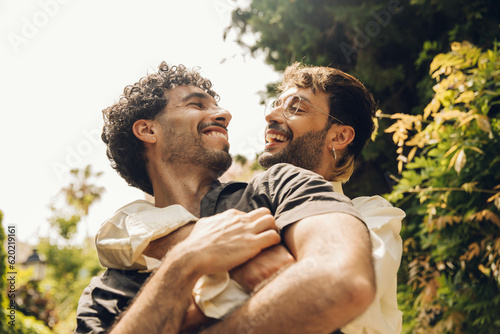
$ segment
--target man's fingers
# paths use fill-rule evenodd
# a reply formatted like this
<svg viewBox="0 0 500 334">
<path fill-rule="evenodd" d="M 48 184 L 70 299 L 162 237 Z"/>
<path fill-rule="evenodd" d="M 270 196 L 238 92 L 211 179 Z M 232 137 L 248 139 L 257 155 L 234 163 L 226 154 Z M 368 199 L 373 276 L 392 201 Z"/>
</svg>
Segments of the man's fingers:
<svg viewBox="0 0 500 334">
<path fill-rule="evenodd" d="M 267 214 L 263 216 L 254 220 L 251 224 L 253 225 L 253 229 L 254 233 L 259 233 L 267 230 L 271 230 L 278 231 L 278 229 L 275 224 L 275 220 L 274 217 L 269 214 Z"/>
<path fill-rule="evenodd" d="M 275 224 L 275 220 L 268 208 L 259 208 L 250 212 L 245 215 L 245 219 L 248 219 L 249 222 L 253 224 L 253 229 L 254 233 L 260 233 L 260 232 L 272 229 L 273 230 L 278 231 L 278 230 Z"/>
<path fill-rule="evenodd" d="M 245 214 L 244 217 L 244 218 L 249 220 L 247 221 L 253 221 L 266 215 L 270 215 L 270 213 L 269 209 L 265 208 L 259 208 Z"/>
<path fill-rule="evenodd" d="M 260 249 L 264 249 L 279 243 L 281 239 L 279 234 L 276 231 L 272 230 L 267 230 L 256 235 L 256 241 Z"/>
</svg>

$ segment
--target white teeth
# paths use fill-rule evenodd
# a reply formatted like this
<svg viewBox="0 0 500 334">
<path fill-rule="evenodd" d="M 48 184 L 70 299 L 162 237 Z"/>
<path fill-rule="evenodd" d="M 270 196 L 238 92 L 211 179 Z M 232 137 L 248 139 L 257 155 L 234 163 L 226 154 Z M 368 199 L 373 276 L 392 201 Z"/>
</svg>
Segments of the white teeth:
<svg viewBox="0 0 500 334">
<path fill-rule="evenodd" d="M 204 133 L 209 136 L 212 136 L 224 138 L 226 140 L 228 140 L 228 136 L 226 134 L 216 131 L 211 131 L 207 133 Z"/>
<path fill-rule="evenodd" d="M 279 142 L 283 142 L 287 140 L 287 137 L 283 136 L 284 135 L 274 134 L 267 134 L 266 136 L 266 140 L 270 142 L 279 141 Z"/>
</svg>

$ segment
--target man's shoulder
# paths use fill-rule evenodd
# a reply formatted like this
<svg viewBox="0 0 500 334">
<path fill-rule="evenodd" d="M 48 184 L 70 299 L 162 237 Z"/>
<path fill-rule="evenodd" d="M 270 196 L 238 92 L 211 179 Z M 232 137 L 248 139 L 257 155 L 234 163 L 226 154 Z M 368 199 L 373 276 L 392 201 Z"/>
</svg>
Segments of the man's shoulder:
<svg viewBox="0 0 500 334">
<path fill-rule="evenodd" d="M 267 183 L 281 183 L 279 184 L 294 182 L 308 182 L 317 180 L 319 182 L 323 183 L 331 188 L 331 185 L 320 175 L 316 173 L 309 170 L 286 163 L 279 163 L 272 166 L 265 171 L 255 176 L 249 183 L 250 185 L 254 184 Z"/>
<path fill-rule="evenodd" d="M 301 174 L 314 175 L 318 177 L 322 178 L 320 175 L 309 170 L 287 163 L 279 163 L 272 166 L 263 173 L 256 176 L 263 175 L 271 175 L 292 174 Z"/>
</svg>

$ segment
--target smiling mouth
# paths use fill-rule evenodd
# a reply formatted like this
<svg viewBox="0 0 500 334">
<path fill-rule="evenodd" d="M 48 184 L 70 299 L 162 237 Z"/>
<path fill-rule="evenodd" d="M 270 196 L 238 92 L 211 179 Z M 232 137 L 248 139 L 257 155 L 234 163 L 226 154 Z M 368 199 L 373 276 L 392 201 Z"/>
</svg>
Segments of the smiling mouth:
<svg viewBox="0 0 500 334">
<path fill-rule="evenodd" d="M 278 134 L 270 133 L 268 134 L 266 134 L 266 138 L 265 138 L 267 143 L 279 143 L 288 141 L 289 139 L 287 136 Z"/>
<path fill-rule="evenodd" d="M 227 142 L 228 138 L 228 135 L 218 131 L 209 131 L 204 133 L 205 135 L 213 137 L 219 137 L 225 139 Z"/>
</svg>

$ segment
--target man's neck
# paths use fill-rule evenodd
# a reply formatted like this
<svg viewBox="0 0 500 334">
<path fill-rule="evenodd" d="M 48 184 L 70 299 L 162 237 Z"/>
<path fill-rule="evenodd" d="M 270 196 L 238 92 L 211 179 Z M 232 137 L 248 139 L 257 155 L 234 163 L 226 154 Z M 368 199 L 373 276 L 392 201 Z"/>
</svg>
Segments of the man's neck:
<svg viewBox="0 0 500 334">
<path fill-rule="evenodd" d="M 155 207 L 165 207 L 174 204 L 179 204 L 199 218 L 200 212 L 200 203 L 202 199 L 211 188 L 213 184 L 217 179 L 219 175 L 212 171 L 202 167 L 188 164 L 178 164 L 166 166 L 163 165 L 161 169 L 156 169 L 150 173 L 155 197 Z"/>
</svg>

